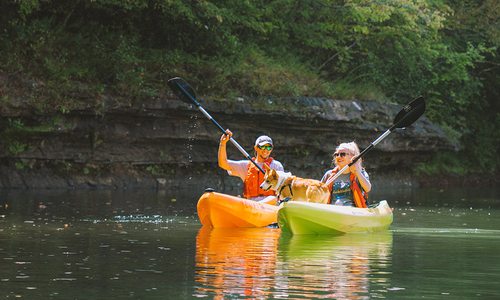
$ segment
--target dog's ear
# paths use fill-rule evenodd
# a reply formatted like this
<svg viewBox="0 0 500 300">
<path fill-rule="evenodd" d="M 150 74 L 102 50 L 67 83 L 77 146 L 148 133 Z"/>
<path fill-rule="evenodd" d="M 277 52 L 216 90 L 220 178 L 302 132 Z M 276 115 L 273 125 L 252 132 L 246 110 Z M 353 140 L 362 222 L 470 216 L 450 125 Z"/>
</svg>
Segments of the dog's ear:
<svg viewBox="0 0 500 300">
<path fill-rule="evenodd" d="M 263 166 L 265 171 L 268 172 L 270 170 L 272 169 L 269 167 L 270 166 L 264 163 Z"/>
</svg>

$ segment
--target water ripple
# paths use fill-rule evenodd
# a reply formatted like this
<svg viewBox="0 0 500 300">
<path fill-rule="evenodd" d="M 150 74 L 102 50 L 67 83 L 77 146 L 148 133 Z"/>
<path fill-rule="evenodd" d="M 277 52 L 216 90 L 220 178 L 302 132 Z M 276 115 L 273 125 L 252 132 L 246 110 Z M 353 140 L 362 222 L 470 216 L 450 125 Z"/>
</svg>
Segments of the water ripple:
<svg viewBox="0 0 500 300">
<path fill-rule="evenodd" d="M 397 228 L 392 230 L 392 232 L 402 234 L 422 235 L 431 236 L 455 236 L 457 237 L 462 236 L 483 238 L 487 238 L 500 239 L 500 230 L 485 229 L 471 228 Z"/>
</svg>

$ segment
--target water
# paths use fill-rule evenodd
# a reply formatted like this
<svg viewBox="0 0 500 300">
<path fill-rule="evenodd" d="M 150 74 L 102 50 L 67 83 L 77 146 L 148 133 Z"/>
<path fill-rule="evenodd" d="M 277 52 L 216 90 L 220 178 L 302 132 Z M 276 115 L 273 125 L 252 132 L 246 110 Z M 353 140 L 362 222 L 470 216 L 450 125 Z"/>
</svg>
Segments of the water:
<svg viewBox="0 0 500 300">
<path fill-rule="evenodd" d="M 385 198 L 395 207 L 394 222 L 389 231 L 373 234 L 356 234 L 337 237 L 325 236 L 282 236 L 279 230 L 270 228 L 232 229 L 209 229 L 201 227 L 196 216 L 195 207 L 198 196 L 189 191 L 159 193 L 151 191 L 116 191 L 52 192 L 20 191 L 0 192 L 0 299 L 189 299 L 193 298 L 222 299 L 316 299 L 498 299 L 500 275 L 500 194 L 498 190 L 460 189 L 449 190 L 415 189 L 372 194 L 372 198 Z"/>
</svg>

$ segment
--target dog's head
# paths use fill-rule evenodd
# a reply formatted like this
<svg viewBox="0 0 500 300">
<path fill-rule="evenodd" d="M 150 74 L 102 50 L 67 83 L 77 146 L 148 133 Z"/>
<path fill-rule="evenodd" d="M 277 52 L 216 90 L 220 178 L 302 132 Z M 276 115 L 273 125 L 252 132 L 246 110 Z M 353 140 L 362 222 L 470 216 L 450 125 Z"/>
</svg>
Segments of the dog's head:
<svg viewBox="0 0 500 300">
<path fill-rule="evenodd" d="M 267 190 L 272 189 L 276 189 L 278 183 L 279 177 L 278 172 L 277 174 L 276 170 L 272 169 L 266 164 L 264 164 L 264 169 L 266 172 L 264 178 L 264 180 L 260 186 L 260 188 L 267 191 Z"/>
</svg>

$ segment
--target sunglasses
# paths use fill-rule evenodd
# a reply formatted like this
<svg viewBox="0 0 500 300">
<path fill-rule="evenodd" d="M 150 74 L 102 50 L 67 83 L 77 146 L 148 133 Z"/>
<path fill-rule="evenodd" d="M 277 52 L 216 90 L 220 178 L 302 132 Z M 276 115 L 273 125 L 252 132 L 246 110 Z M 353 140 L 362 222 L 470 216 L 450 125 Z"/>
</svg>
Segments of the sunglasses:
<svg viewBox="0 0 500 300">
<path fill-rule="evenodd" d="M 340 157 L 338 156 L 342 157 L 346 157 L 344 156 L 349 155 L 348 153 L 344 152 L 340 152 L 338 153 L 334 153 L 334 157 Z"/>
<path fill-rule="evenodd" d="M 258 146 L 258 148 L 263 150 L 267 150 L 269 151 L 273 149 L 273 146 L 269 145 L 264 145 L 262 146 Z"/>
</svg>

